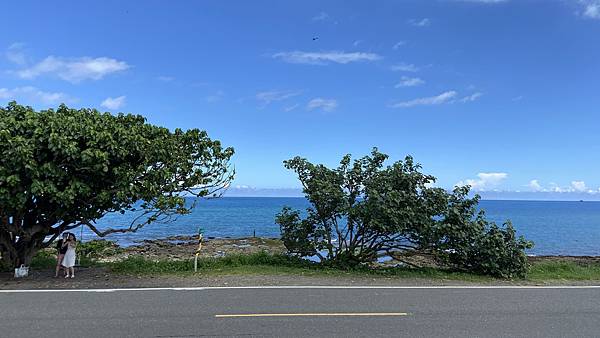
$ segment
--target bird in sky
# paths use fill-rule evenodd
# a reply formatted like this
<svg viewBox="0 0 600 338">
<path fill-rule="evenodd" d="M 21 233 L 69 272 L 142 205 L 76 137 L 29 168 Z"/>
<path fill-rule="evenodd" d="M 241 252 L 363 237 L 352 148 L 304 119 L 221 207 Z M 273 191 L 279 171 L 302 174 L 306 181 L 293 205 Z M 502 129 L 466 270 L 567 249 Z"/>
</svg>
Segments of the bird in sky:
<svg viewBox="0 0 600 338">
<path fill-rule="evenodd" d="M 312 41 L 315 41 L 319 39 L 318 37 L 314 37 L 313 36 Z"/>
</svg>

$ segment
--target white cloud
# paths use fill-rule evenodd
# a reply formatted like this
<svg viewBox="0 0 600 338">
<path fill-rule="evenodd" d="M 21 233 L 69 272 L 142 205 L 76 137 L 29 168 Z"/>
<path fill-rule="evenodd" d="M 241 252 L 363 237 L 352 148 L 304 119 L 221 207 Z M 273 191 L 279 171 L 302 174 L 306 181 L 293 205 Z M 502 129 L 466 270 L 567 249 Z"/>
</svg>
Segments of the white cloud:
<svg viewBox="0 0 600 338">
<path fill-rule="evenodd" d="M 412 19 L 408 20 L 408 24 L 418 27 L 425 27 L 430 26 L 431 22 L 432 21 L 428 18 L 425 18 L 421 19 Z"/>
<path fill-rule="evenodd" d="M 284 111 L 287 112 L 294 110 L 300 106 L 300 104 L 295 104 L 291 106 L 289 106 L 284 108 Z"/>
<path fill-rule="evenodd" d="M 91 58 L 87 57 L 70 59 L 61 58 L 53 56 L 49 56 L 40 62 L 30 67 L 16 71 L 16 73 L 20 78 L 27 79 L 33 79 L 39 76 L 46 74 L 57 76 L 62 79 L 74 83 L 78 83 L 84 80 L 99 80 L 110 74 L 126 70 L 131 67 L 126 62 L 106 57 Z"/>
<path fill-rule="evenodd" d="M 533 191 L 542 191 L 543 189 L 539 183 L 538 180 L 534 179 L 535 180 L 531 180 L 527 186 Z"/>
<path fill-rule="evenodd" d="M 566 0 L 562 2 L 568 2 L 576 4 L 581 8 L 577 10 L 576 14 L 580 15 L 587 18 L 600 20 L 600 0 Z M 508 0 L 448 0 L 448 1 L 479 4 L 488 5 L 492 5 L 505 4 L 511 2 Z M 427 18 L 421 19 L 411 19 L 407 21 L 408 24 L 419 27 L 425 27 L 431 25 L 431 20 Z"/>
<path fill-rule="evenodd" d="M 581 192 L 588 190 L 584 181 L 572 181 L 571 183 L 571 187 L 574 191 Z"/>
<path fill-rule="evenodd" d="M 479 173 L 477 179 L 468 179 L 459 182 L 454 185 L 457 186 L 462 186 L 469 185 L 473 191 L 483 191 L 491 189 L 497 186 L 508 177 L 508 173 L 497 173 L 493 172 L 491 173 Z"/>
<path fill-rule="evenodd" d="M 405 45 L 406 45 L 407 42 L 405 41 L 399 41 L 395 43 L 392 48 L 395 50 L 396 50 Z"/>
<path fill-rule="evenodd" d="M 102 101 L 101 106 L 110 110 L 115 110 L 119 109 L 125 105 L 126 101 L 126 96 L 118 96 L 120 97 L 113 98 L 109 97 Z"/>
<path fill-rule="evenodd" d="M 396 83 L 395 88 L 406 87 L 412 87 L 421 85 L 425 84 L 425 81 L 417 77 L 413 78 L 405 76 L 401 76 L 401 80 L 397 85 Z"/>
<path fill-rule="evenodd" d="M 413 64 L 400 63 L 391 67 L 391 71 L 412 72 L 418 72 L 420 69 L 416 66 Z"/>
<path fill-rule="evenodd" d="M 29 102 L 33 102 L 45 104 L 52 104 L 74 102 L 76 100 L 61 92 L 47 92 L 31 86 L 26 86 L 24 87 L 17 87 L 12 89 L 4 88 L 0 88 L 0 99 L 5 100 L 21 100 Z"/>
<path fill-rule="evenodd" d="M 314 21 L 324 21 L 330 18 L 330 16 L 325 12 L 320 12 L 311 19 Z"/>
<path fill-rule="evenodd" d="M 594 190 L 588 187 L 585 182 L 581 180 L 577 180 L 571 181 L 569 186 L 562 187 L 557 184 L 553 182 L 549 183 L 549 187 L 547 188 L 543 187 L 538 181 L 534 179 L 527 185 L 532 191 L 539 192 L 569 193 L 586 193 L 595 194 L 600 192 L 600 189 Z"/>
<path fill-rule="evenodd" d="M 600 19 L 600 0 L 579 0 L 580 5 L 583 6 L 583 10 L 582 15 L 588 18 L 595 19 Z"/>
<path fill-rule="evenodd" d="M 423 184 L 426 186 L 424 187 L 431 188 L 437 188 L 438 186 L 436 182 L 430 182 Z"/>
<path fill-rule="evenodd" d="M 6 58 L 11 62 L 19 65 L 23 65 L 27 62 L 26 57 L 23 49 L 25 45 L 26 44 L 20 43 L 12 43 L 7 49 L 5 53 Z"/>
<path fill-rule="evenodd" d="M 256 99 L 262 102 L 263 106 L 269 105 L 271 103 L 277 101 L 282 101 L 298 95 L 302 92 L 298 91 L 288 91 L 274 90 L 269 91 L 261 92 L 256 94 Z"/>
<path fill-rule="evenodd" d="M 483 94 L 479 92 L 477 92 L 471 95 L 466 96 L 460 99 L 459 101 L 463 103 L 472 102 L 480 98 Z"/>
<path fill-rule="evenodd" d="M 277 58 L 289 63 L 321 65 L 331 63 L 347 64 L 352 62 L 367 61 L 375 61 L 383 58 L 375 53 L 357 52 L 329 51 L 330 52 L 313 52 L 293 51 L 291 52 L 282 52 L 272 55 L 273 58 Z"/>
<path fill-rule="evenodd" d="M 337 101 L 334 99 L 315 98 L 315 99 L 310 100 L 307 105 L 307 109 L 309 110 L 320 109 L 327 112 L 330 112 L 336 109 L 338 105 Z"/>
<path fill-rule="evenodd" d="M 405 108 L 422 105 L 437 105 L 447 103 L 451 101 L 451 100 L 457 96 L 457 92 L 453 91 L 448 91 L 436 96 L 430 97 L 419 98 L 408 101 L 400 102 L 391 105 L 390 107 L 395 108 Z"/>
</svg>

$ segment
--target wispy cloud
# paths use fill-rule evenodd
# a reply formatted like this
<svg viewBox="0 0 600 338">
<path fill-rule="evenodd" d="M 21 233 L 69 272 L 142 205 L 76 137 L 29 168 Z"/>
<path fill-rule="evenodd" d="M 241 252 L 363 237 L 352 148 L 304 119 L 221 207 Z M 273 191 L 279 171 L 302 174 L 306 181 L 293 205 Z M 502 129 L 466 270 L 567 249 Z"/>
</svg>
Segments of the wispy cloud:
<svg viewBox="0 0 600 338">
<path fill-rule="evenodd" d="M 405 41 L 399 41 L 395 43 L 392 47 L 394 50 L 398 50 L 401 47 L 405 45 L 406 45 L 407 42 Z"/>
<path fill-rule="evenodd" d="M 356 47 L 365 41 L 361 40 L 356 40 L 353 42 L 353 46 Z"/>
<path fill-rule="evenodd" d="M 417 72 L 421 69 L 413 64 L 400 63 L 391 67 L 392 72 L 393 71 L 410 72 Z"/>
<path fill-rule="evenodd" d="M 266 106 L 273 102 L 278 101 L 282 101 L 301 94 L 301 91 L 279 90 L 272 90 L 268 91 L 260 92 L 255 95 L 256 99 L 262 103 L 262 106 Z"/>
<path fill-rule="evenodd" d="M 460 99 L 459 102 L 465 103 L 470 102 L 472 102 L 478 99 L 482 96 L 483 96 L 483 93 L 477 92 L 476 93 L 466 96 Z"/>
<path fill-rule="evenodd" d="M 324 21 L 330 18 L 329 14 L 325 12 L 321 11 L 323 12 L 320 12 L 314 16 L 312 18 L 313 21 Z"/>
<path fill-rule="evenodd" d="M 508 173 L 498 172 L 491 172 L 487 173 L 483 172 L 477 175 L 478 179 L 467 179 L 459 182 L 454 185 L 457 186 L 462 186 L 469 185 L 473 191 L 483 191 L 495 188 L 503 181 L 508 177 Z"/>
<path fill-rule="evenodd" d="M 418 27 L 426 27 L 431 25 L 431 20 L 428 18 L 425 18 L 421 19 L 411 19 L 407 21 L 407 23 L 413 26 Z"/>
<path fill-rule="evenodd" d="M 436 96 L 420 98 L 415 99 L 407 101 L 400 102 L 390 105 L 391 108 L 407 108 L 416 106 L 427 105 L 437 105 L 451 102 L 457 95 L 457 91 L 447 91 Z"/>
<path fill-rule="evenodd" d="M 579 4 L 583 7 L 582 10 L 582 15 L 585 17 L 593 19 L 600 19 L 600 0 L 578 0 Z"/>
<path fill-rule="evenodd" d="M 413 78 L 405 76 L 402 76 L 400 82 L 394 86 L 396 87 L 394 88 L 408 87 L 412 87 L 421 85 L 425 84 L 425 81 L 420 78 L 416 77 Z"/>
<path fill-rule="evenodd" d="M 600 19 L 600 0 L 571 0 L 563 2 L 569 2 L 577 4 L 581 8 L 577 12 L 577 14 L 587 18 L 596 19 Z M 485 4 L 491 4 L 489 5 L 507 3 L 511 0 L 449 0 L 456 2 L 463 2 Z"/>
<path fill-rule="evenodd" d="M 307 105 L 307 110 L 312 110 L 319 109 L 326 112 L 330 112 L 336 109 L 338 105 L 337 100 L 333 99 L 316 98 L 311 100 L 310 100 Z"/>
<path fill-rule="evenodd" d="M 17 87 L 12 89 L 4 88 L 0 88 L 0 99 L 5 100 L 23 100 L 29 102 L 47 104 L 68 103 L 77 101 L 64 93 L 60 92 L 47 92 L 31 86 L 26 86 L 24 87 Z"/>
<path fill-rule="evenodd" d="M 25 44 L 23 43 L 12 43 L 7 49 L 5 53 L 6 58 L 11 62 L 19 65 L 23 65 L 27 62 L 26 57 L 24 50 Z"/>
<path fill-rule="evenodd" d="M 214 103 L 220 101 L 225 95 L 225 94 L 222 90 L 218 90 L 218 91 L 211 95 L 209 95 L 204 98 L 206 102 L 210 103 Z"/>
<path fill-rule="evenodd" d="M 115 110 L 119 109 L 125 105 L 126 101 L 126 96 L 120 96 L 115 98 L 109 97 L 102 101 L 101 106 L 107 109 L 111 110 Z"/>
<path fill-rule="evenodd" d="M 348 52 L 338 51 L 316 52 L 292 51 L 290 52 L 280 52 L 272 55 L 273 58 L 280 59 L 288 63 L 303 64 L 322 65 L 331 63 L 346 64 L 354 62 L 367 61 L 375 61 L 383 58 L 377 54 L 364 52 Z"/>
<path fill-rule="evenodd" d="M 291 106 L 286 107 L 285 106 L 284 111 L 287 112 L 294 110 L 300 106 L 300 104 L 296 103 L 298 104 L 295 104 Z"/>
<path fill-rule="evenodd" d="M 87 57 L 69 59 L 52 56 L 49 56 L 40 62 L 28 68 L 22 69 L 15 72 L 20 78 L 27 79 L 33 79 L 45 74 L 57 76 L 59 78 L 74 83 L 78 83 L 84 80 L 99 80 L 110 74 L 126 70 L 131 67 L 126 62 L 106 57 L 91 58 Z"/>
<path fill-rule="evenodd" d="M 407 108 L 416 106 L 439 105 L 443 104 L 466 103 L 472 102 L 477 100 L 484 95 L 482 93 L 478 92 L 459 98 L 457 91 L 451 90 L 442 93 L 436 96 L 419 98 L 411 100 L 394 103 L 389 106 L 392 108 Z M 402 77 L 407 81 L 396 84 L 396 88 L 401 87 L 408 87 L 408 84 L 418 83 L 414 85 L 419 85 L 419 78 L 414 78 Z"/>
</svg>

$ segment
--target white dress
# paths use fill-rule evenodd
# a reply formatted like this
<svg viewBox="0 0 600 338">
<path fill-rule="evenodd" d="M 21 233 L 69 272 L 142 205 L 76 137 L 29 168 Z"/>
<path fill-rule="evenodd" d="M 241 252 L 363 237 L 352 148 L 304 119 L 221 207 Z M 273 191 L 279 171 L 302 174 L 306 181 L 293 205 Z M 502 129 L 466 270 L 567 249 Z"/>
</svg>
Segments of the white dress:
<svg viewBox="0 0 600 338">
<path fill-rule="evenodd" d="M 65 254 L 61 265 L 65 267 L 73 267 L 75 266 L 76 256 L 75 248 L 73 246 L 69 246 L 66 253 Z"/>
</svg>

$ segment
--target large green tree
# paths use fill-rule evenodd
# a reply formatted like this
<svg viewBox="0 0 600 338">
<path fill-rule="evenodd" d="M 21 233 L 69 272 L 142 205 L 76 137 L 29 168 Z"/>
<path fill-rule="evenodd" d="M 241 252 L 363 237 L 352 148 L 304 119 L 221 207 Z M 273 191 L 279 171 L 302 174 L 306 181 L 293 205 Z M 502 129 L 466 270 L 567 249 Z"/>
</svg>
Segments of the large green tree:
<svg viewBox="0 0 600 338">
<path fill-rule="evenodd" d="M 193 205 L 186 204 L 186 197 L 218 197 L 232 180 L 234 173 L 229 164 L 234 149 L 222 147 L 219 141 L 211 140 L 204 131 L 196 129 L 174 131 L 147 123 L 144 117 L 137 115 L 113 115 L 92 109 L 72 109 L 62 105 L 55 110 L 51 109 L 39 111 L 11 102 L 5 107 L 0 107 L 0 253 L 5 266 L 28 264 L 39 249 L 49 246 L 61 232 L 84 225 L 101 237 L 116 232 L 133 232 L 148 224 L 158 221 L 167 222 L 179 215 L 189 213 Z M 138 216 L 129 224 L 116 224 L 111 228 L 98 229 L 94 223 L 107 213 L 133 211 Z"/>
<path fill-rule="evenodd" d="M 345 156 L 338 167 L 332 169 L 320 164 L 316 165 L 303 158 L 297 157 L 283 163 L 297 174 L 310 205 L 303 219 L 299 211 L 286 208 L 278 215 L 276 221 L 280 225 L 283 242 L 289 252 L 302 256 L 318 256 L 322 262 L 339 265 L 353 265 L 372 261 L 381 256 L 392 256 L 401 261 L 411 254 L 430 255 L 442 262 L 456 268 L 506 277 L 521 276 L 526 272 L 527 264 L 524 250 L 530 247 L 531 243 L 515 236 L 515 231 L 510 223 L 500 227 L 486 220 L 483 211 L 477 211 L 478 196 L 469 199 L 469 187 L 460 187 L 451 192 L 430 186 L 436 181 L 434 177 L 421 172 L 421 167 L 409 156 L 388 166 L 384 163 L 388 156 L 374 149 L 371 155 L 352 161 L 350 155 Z"/>
</svg>

